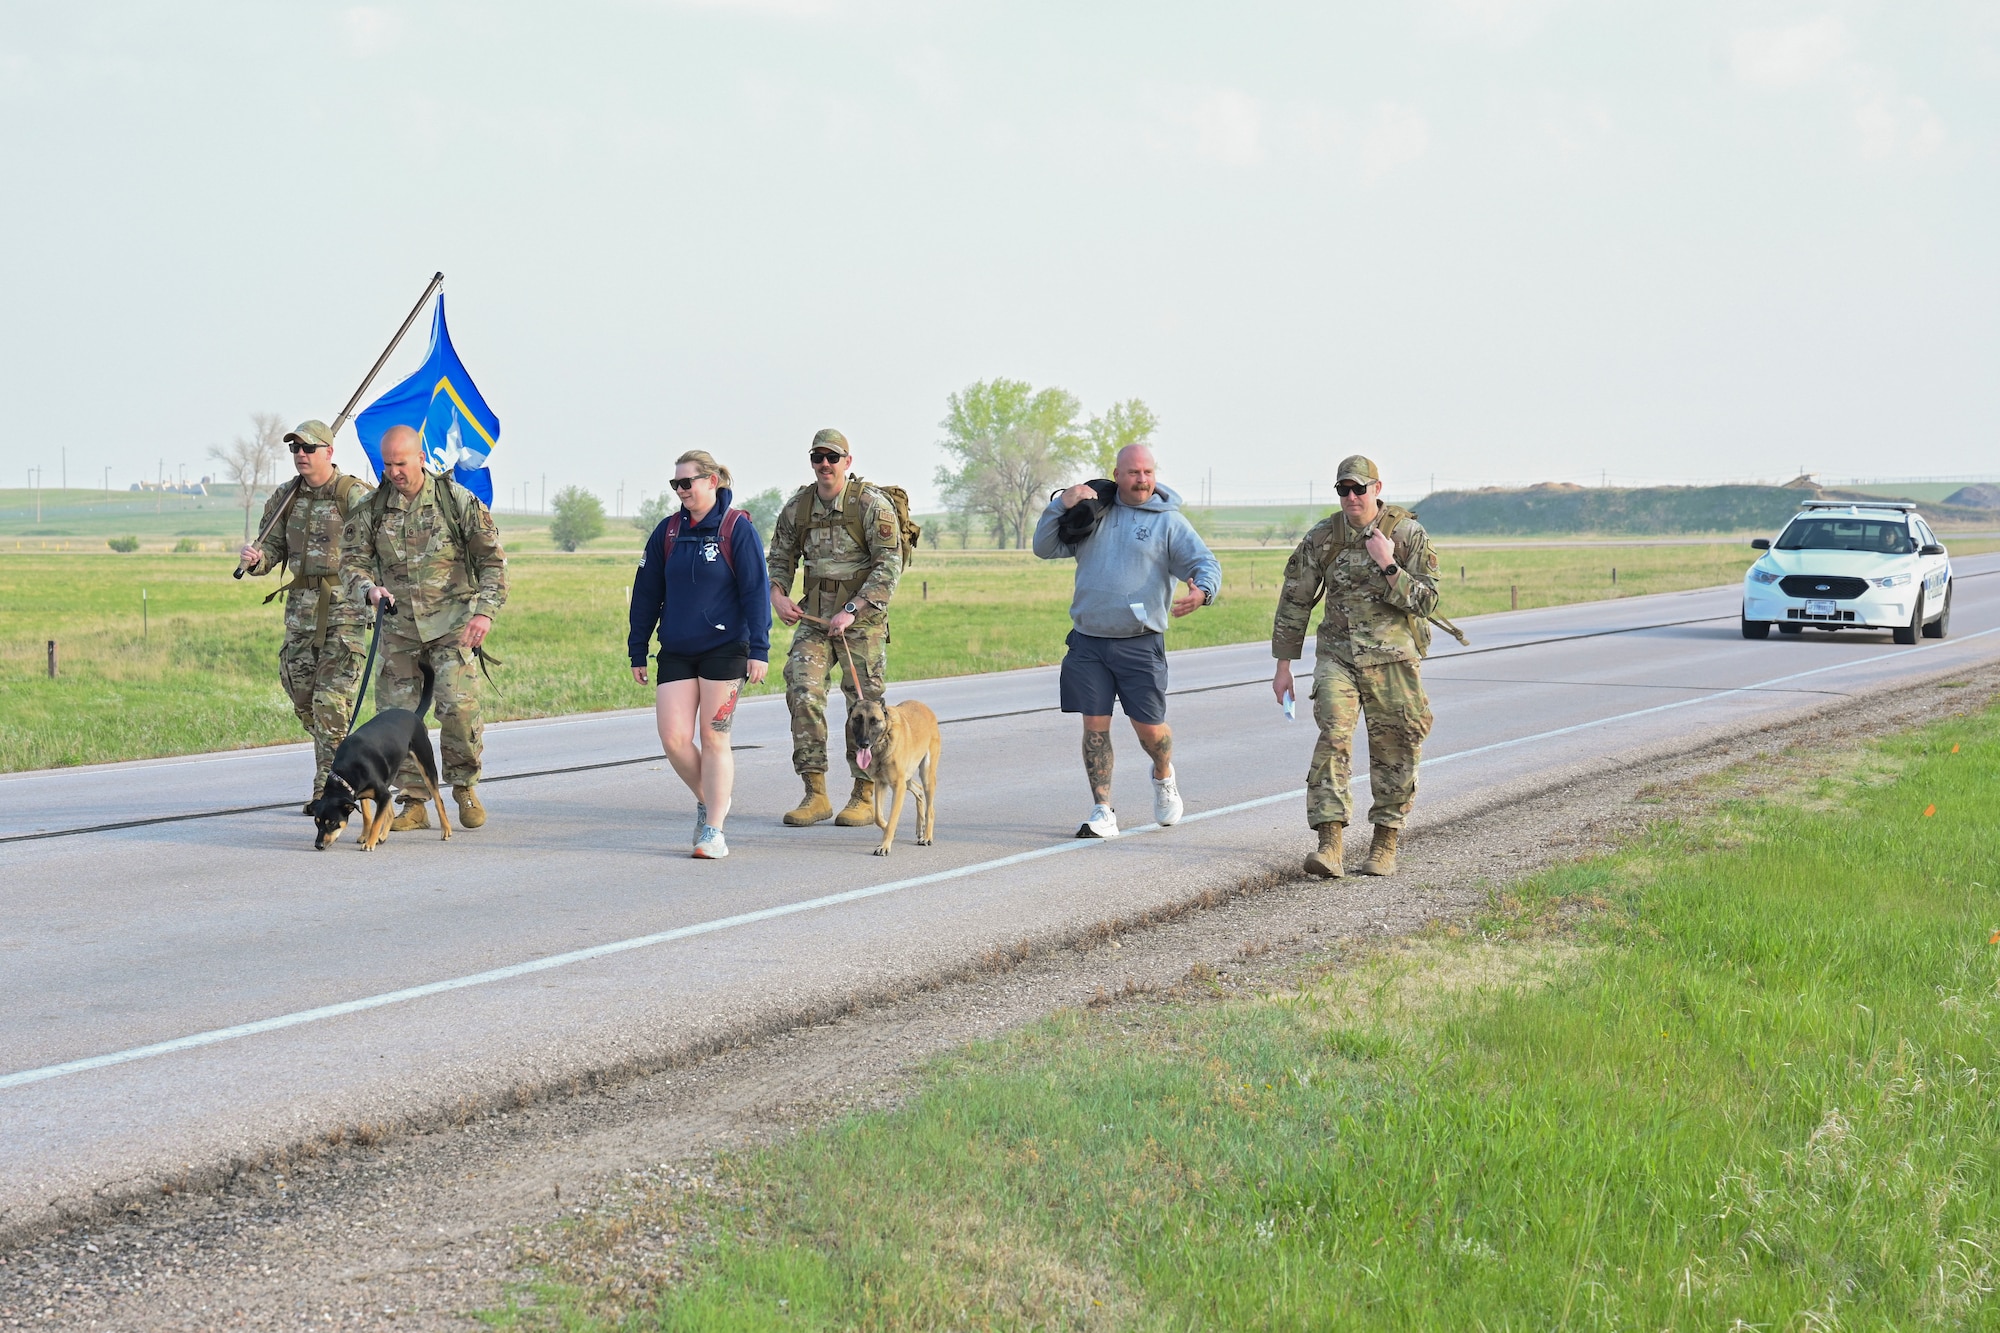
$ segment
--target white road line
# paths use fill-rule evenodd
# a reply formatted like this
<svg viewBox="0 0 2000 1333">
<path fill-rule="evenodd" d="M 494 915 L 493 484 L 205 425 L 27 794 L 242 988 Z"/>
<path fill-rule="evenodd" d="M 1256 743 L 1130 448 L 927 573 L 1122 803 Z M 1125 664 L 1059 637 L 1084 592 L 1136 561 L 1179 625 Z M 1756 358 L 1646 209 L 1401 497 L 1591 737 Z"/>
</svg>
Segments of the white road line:
<svg viewBox="0 0 2000 1333">
<path fill-rule="evenodd" d="M 477 986 L 509 980 L 604 957 L 1010 867 L 1038 859 L 1116 844 L 1094 840 L 1068 840 L 1001 858 L 708 921 L 476 973 L 54 1065 L 0 1075 L 0 1090 L 129 1062 L 171 1054 Z M 1918 652 L 1938 652 L 1943 644 L 1835 663 L 1742 687 L 1484 745 L 1423 761 L 1425 768 L 1676 709 L 1706 703 L 1837 670 L 1878 663 Z M 1186 815 L 1181 822 L 1192 823 L 1302 798 L 1304 787 Z M 1955 639 L 1950 647 L 2000 632 L 1997 627 Z M 1157 823 L 1126 829 L 1124 837 L 1162 831 Z"/>
</svg>

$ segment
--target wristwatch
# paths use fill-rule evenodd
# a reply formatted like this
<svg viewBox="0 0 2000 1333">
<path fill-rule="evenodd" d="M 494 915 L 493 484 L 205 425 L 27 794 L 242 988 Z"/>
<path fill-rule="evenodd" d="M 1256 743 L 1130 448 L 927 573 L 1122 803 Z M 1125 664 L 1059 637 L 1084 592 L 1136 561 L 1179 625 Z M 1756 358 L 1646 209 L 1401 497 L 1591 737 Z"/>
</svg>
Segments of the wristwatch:
<svg viewBox="0 0 2000 1333">
<path fill-rule="evenodd" d="M 845 604 L 843 611 L 851 616 L 855 616 L 859 614 L 859 610 L 855 601 L 851 600 Z"/>
<path fill-rule="evenodd" d="M 1393 560 L 1389 565 L 1382 567 L 1381 572 L 1385 578 L 1393 578 L 1399 571 L 1399 567 Z"/>
</svg>

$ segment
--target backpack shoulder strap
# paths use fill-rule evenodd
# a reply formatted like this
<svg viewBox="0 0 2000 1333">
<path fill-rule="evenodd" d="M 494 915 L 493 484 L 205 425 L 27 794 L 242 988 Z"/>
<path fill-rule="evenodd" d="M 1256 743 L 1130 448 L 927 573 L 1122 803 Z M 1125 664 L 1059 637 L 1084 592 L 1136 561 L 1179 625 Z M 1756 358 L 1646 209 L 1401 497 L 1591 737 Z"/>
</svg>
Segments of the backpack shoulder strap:
<svg viewBox="0 0 2000 1333">
<path fill-rule="evenodd" d="M 725 514 L 720 525 L 719 542 L 724 562 L 733 578 L 735 572 L 735 563 L 733 553 L 733 534 L 736 526 L 743 516 L 743 511 L 731 507 Z"/>
<path fill-rule="evenodd" d="M 850 537 L 864 552 L 867 548 L 866 535 L 866 523 L 861 511 L 865 490 L 873 489 L 859 477 L 850 477 L 843 499 L 843 523 Z"/>
<path fill-rule="evenodd" d="M 810 483 L 801 487 L 794 497 L 791 506 L 795 533 L 802 537 L 810 523 L 815 486 Z"/>
</svg>

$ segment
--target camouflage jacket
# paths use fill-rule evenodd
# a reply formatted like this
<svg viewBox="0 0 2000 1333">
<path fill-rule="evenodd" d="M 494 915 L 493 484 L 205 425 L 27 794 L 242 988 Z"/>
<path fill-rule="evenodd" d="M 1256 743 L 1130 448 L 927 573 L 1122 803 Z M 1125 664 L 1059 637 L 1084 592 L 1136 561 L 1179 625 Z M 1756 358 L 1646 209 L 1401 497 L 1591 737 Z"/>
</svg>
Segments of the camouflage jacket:
<svg viewBox="0 0 2000 1333">
<path fill-rule="evenodd" d="M 1327 607 L 1318 632 L 1318 650 L 1362 666 L 1419 661 L 1429 631 L 1423 620 L 1436 610 L 1438 564 L 1424 530 L 1409 511 L 1385 504 L 1380 522 L 1391 537 L 1397 573 L 1386 578 L 1368 554 L 1358 532 L 1338 509 L 1310 530 L 1288 560 L 1274 620 L 1271 649 L 1276 659 L 1293 660 L 1301 657 L 1304 637 L 1315 605 L 1324 594 Z"/>
<path fill-rule="evenodd" d="M 831 503 L 819 497 L 810 484 L 789 498 L 778 516 L 767 554 L 767 570 L 771 586 L 789 595 L 800 560 L 804 560 L 805 587 L 798 601 L 808 614 L 828 619 L 854 597 L 865 597 L 873 607 L 861 617 L 864 621 L 884 614 L 900 577 L 902 565 L 899 522 L 892 502 L 880 490 L 853 476 Z M 857 543 L 847 523 L 846 505 L 860 504 L 862 543 Z M 802 530 L 796 519 L 801 496 L 811 495 L 810 518 Z"/>
<path fill-rule="evenodd" d="M 428 475 L 416 496 L 407 499 L 385 482 L 382 490 L 387 499 L 373 498 L 352 512 L 343 538 L 341 572 L 346 592 L 356 604 L 365 605 L 367 591 L 379 582 L 398 602 L 398 617 L 413 612 L 418 635 L 426 643 L 457 632 L 475 615 L 495 616 L 508 598 L 506 559 L 493 518 L 475 496 L 447 478 Z M 454 506 L 451 517 L 439 512 L 445 503 Z M 464 548 L 454 538 L 454 530 L 463 534 Z"/>
<path fill-rule="evenodd" d="M 367 622 L 367 609 L 345 596 L 339 582 L 343 530 L 348 516 L 368 499 L 372 489 L 359 478 L 336 472 L 325 485 L 315 488 L 306 485 L 302 478 L 274 490 L 259 521 L 259 531 L 269 526 L 278 510 L 291 502 L 283 523 L 265 534 L 260 543 L 261 556 L 253 574 L 261 576 L 283 568 L 287 576 L 286 624 L 289 631 L 323 624 L 348 625 Z"/>
</svg>

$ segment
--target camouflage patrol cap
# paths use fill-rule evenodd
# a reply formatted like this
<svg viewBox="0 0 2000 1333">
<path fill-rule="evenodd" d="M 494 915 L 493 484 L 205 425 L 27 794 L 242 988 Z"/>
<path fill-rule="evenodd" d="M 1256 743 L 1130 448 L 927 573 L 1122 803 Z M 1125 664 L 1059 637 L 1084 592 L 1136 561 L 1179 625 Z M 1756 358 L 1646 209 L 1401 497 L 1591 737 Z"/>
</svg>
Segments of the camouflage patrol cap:
<svg viewBox="0 0 2000 1333">
<path fill-rule="evenodd" d="M 287 445 L 296 440 L 301 443 L 315 444 L 328 449 L 334 446 L 334 436 L 326 424 L 316 419 L 310 419 L 301 423 L 282 438 Z"/>
<path fill-rule="evenodd" d="M 1355 455 L 1346 458 L 1340 463 L 1335 481 L 1348 481 L 1379 482 L 1381 478 L 1376 465 L 1365 456 Z"/>
<path fill-rule="evenodd" d="M 815 434 L 809 447 L 813 449 L 826 449 L 835 451 L 844 457 L 851 453 L 846 437 L 837 429 L 825 428 Z"/>
</svg>

